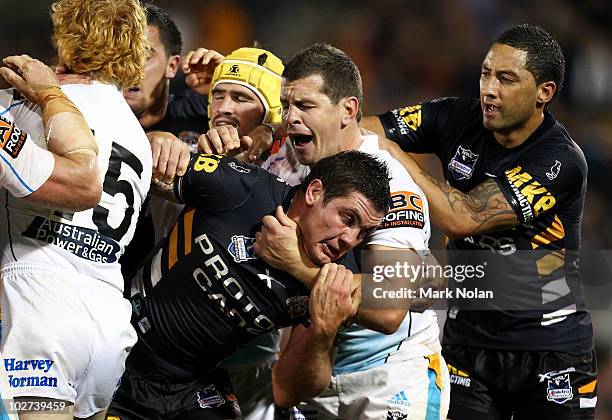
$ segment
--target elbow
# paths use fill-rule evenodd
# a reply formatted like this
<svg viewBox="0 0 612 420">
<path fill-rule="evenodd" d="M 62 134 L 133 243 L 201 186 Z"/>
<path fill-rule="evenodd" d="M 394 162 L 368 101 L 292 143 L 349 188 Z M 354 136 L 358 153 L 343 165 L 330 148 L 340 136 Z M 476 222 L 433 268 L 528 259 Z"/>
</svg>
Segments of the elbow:
<svg viewBox="0 0 612 420">
<path fill-rule="evenodd" d="M 289 408 L 297 405 L 302 401 L 296 394 L 296 392 L 291 392 L 293 391 L 291 386 L 284 386 L 273 380 L 272 389 L 273 393 L 274 403 L 278 406 L 282 408 Z"/>
<path fill-rule="evenodd" d="M 96 207 L 99 203 L 101 199 L 102 187 L 98 188 L 86 188 L 78 193 L 78 197 L 75 197 L 73 204 L 69 206 L 71 211 L 83 211 L 91 209 Z"/>
<path fill-rule="evenodd" d="M 274 402 L 278 407 L 285 408 L 289 408 L 297 405 L 301 402 L 297 399 L 291 398 L 287 393 L 283 392 L 278 392 L 276 387 L 273 392 Z"/>
<path fill-rule="evenodd" d="M 401 318 L 397 317 L 395 317 L 388 319 L 385 323 L 380 326 L 380 328 L 379 332 L 380 332 L 386 335 L 391 335 L 398 331 L 399 328 L 404 318 L 403 315 Z"/>
<path fill-rule="evenodd" d="M 371 325 L 369 328 L 386 335 L 391 335 L 398 331 L 399 328 L 405 318 L 407 311 L 405 310 L 387 310 L 382 313 L 378 318 L 375 325 Z"/>
<path fill-rule="evenodd" d="M 97 165 L 83 174 L 83 179 L 82 188 L 79 188 L 78 194 L 75 198 L 75 210 L 82 211 L 96 207 L 100 202 L 102 195 L 103 188 L 102 181 L 97 169 Z"/>
<path fill-rule="evenodd" d="M 272 388 L 274 401 L 276 405 L 282 408 L 289 408 L 297 405 L 301 402 L 308 399 L 313 398 L 319 395 L 328 387 L 331 380 L 331 364 L 329 370 L 326 374 L 319 375 L 305 383 L 296 382 L 295 372 L 284 380 L 279 380 L 278 373 L 273 368 L 272 379 Z"/>
<path fill-rule="evenodd" d="M 100 202 L 102 195 L 102 182 L 94 182 L 87 190 L 86 195 L 84 198 L 84 203 L 83 203 L 86 208 L 93 208 L 97 206 Z"/>
<path fill-rule="evenodd" d="M 321 394 L 328 386 L 329 382 L 323 384 L 309 386 L 307 392 L 299 392 L 295 390 L 292 392 L 287 388 L 282 388 L 279 386 L 273 384 L 273 397 L 276 405 L 282 408 L 288 408 L 296 406 L 301 402 L 310 398 L 313 398 Z"/>
<path fill-rule="evenodd" d="M 475 233 L 475 229 L 466 221 L 462 220 L 457 220 L 453 217 L 443 218 L 444 223 L 439 224 L 439 227 L 446 236 L 451 240 L 459 240 L 466 237 L 473 235 Z"/>
</svg>

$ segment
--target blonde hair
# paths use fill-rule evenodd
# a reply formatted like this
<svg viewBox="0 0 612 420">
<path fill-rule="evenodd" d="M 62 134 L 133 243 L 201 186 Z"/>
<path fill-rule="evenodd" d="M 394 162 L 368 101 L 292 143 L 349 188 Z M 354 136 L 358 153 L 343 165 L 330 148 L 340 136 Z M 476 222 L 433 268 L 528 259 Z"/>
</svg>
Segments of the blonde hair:
<svg viewBox="0 0 612 420">
<path fill-rule="evenodd" d="M 54 28 L 53 42 L 58 50 L 59 62 L 75 73 L 91 73 L 96 80 L 116 85 L 122 90 L 139 84 L 144 76 L 144 66 L 149 53 L 149 46 L 146 36 L 146 13 L 138 0 L 57 0 L 51 7 L 51 16 Z"/>
</svg>

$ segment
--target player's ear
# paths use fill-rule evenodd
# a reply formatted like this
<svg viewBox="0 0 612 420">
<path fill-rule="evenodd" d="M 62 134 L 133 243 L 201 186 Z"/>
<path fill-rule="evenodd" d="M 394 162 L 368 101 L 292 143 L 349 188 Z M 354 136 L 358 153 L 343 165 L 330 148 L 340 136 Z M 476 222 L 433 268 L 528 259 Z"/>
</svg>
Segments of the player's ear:
<svg viewBox="0 0 612 420">
<path fill-rule="evenodd" d="M 556 83 L 552 81 L 544 82 L 538 86 L 537 98 L 537 102 L 538 106 L 545 105 L 552 100 L 557 89 Z"/>
<path fill-rule="evenodd" d="M 341 118 L 342 126 L 346 126 L 352 122 L 356 120 L 360 105 L 359 101 L 356 97 L 352 96 L 350 97 L 346 97 L 341 99 L 339 103 L 342 114 Z"/>
<path fill-rule="evenodd" d="M 180 56 L 178 55 L 174 55 L 169 57 L 167 64 L 165 77 L 169 79 L 170 79 L 174 78 L 177 72 L 180 65 Z"/>
<path fill-rule="evenodd" d="M 323 198 L 324 190 L 322 181 L 319 179 L 313 179 L 309 184 L 306 190 L 305 195 L 305 201 L 308 206 L 311 206 L 315 204 L 320 201 L 322 202 Z"/>
</svg>

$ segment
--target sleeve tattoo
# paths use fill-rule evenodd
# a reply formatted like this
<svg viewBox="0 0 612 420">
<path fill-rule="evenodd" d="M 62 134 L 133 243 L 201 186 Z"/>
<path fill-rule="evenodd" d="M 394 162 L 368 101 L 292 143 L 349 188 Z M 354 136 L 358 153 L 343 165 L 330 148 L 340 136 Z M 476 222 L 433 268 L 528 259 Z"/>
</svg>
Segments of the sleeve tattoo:
<svg viewBox="0 0 612 420">
<path fill-rule="evenodd" d="M 461 217 L 466 217 L 476 225 L 474 234 L 488 231 L 503 230 L 517 225 L 519 221 L 513 209 L 495 181 L 496 180 L 490 179 L 478 185 L 468 193 L 464 193 L 422 171 L 421 174 L 437 187 L 446 198 L 449 206 L 455 215 Z"/>
</svg>

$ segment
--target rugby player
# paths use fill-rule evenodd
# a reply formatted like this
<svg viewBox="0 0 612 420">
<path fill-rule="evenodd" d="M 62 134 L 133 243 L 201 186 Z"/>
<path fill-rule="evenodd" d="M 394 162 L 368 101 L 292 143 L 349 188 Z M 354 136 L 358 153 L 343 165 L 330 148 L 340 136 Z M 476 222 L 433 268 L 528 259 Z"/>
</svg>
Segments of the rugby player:
<svg viewBox="0 0 612 420">
<path fill-rule="evenodd" d="M 179 176 L 184 174 L 189 160 L 189 138 L 195 138 L 207 130 L 207 97 L 188 89 L 178 94 L 170 94 L 170 82 L 175 77 L 180 65 L 180 56 L 182 48 L 182 36 L 175 23 L 166 11 L 149 3 L 145 8 L 147 20 L 146 34 L 149 45 L 149 52 L 142 81 L 137 86 L 133 86 L 123 91 L 123 96 L 145 131 L 150 142 L 153 153 L 153 178 L 170 183 L 177 172 Z M 149 196 L 143 206 L 132 243 L 128 246 L 121 260 L 122 270 L 125 278 L 133 273 L 159 240 L 164 237 L 182 210 L 182 206 L 167 201 L 159 197 Z M 167 140 L 161 132 L 168 132 L 183 139 L 185 144 Z M 168 148 L 172 153 L 164 152 Z"/>
<path fill-rule="evenodd" d="M 26 55 L 7 57 L 2 61 L 10 67 L 0 68 L 0 74 L 18 90 L 1 92 L 2 97 L 14 97 L 21 101 L 28 100 L 31 105 L 39 106 L 42 114 L 47 117 L 42 120 L 46 137 L 46 149 L 38 146 L 32 138 L 18 126 L 22 122 L 17 118 L 10 120 L 11 114 L 1 117 L 2 131 L 2 145 L 0 149 L 0 185 L 14 197 L 18 197 L 34 205 L 56 208 L 71 211 L 77 211 L 95 207 L 99 201 L 102 191 L 102 181 L 98 173 L 97 156 L 98 150 L 96 142 L 81 113 L 59 88 L 60 84 L 52 70 L 41 62 Z M 34 168 L 32 162 L 38 162 Z"/>
<path fill-rule="evenodd" d="M 148 26 L 147 31 L 151 52 L 148 60 L 144 79 L 139 85 L 124 92 L 125 98 L 147 132 L 154 155 L 154 177 L 169 183 L 175 175 L 183 175 L 187 166 L 183 158 L 187 148 L 173 141 L 176 136 L 188 145 L 200 133 L 213 139 L 219 136 L 232 134 L 236 138 L 241 137 L 251 149 L 237 158 L 245 159 L 254 154 L 259 155 L 260 145 L 269 143 L 271 124 L 275 125 L 281 122 L 280 91 L 282 62 L 270 52 L 257 48 L 241 48 L 231 53 L 226 59 L 215 51 L 202 48 L 187 53 L 182 60 L 182 69 L 187 75 L 186 82 L 190 89 L 175 95 L 169 95 L 169 82 L 176 75 L 181 51 L 181 35 L 168 13 L 153 5 L 146 6 Z M 225 363 L 232 377 L 234 391 L 240 400 L 242 413 L 245 419 L 272 419 L 274 410 L 271 381 L 271 365 L 279 348 L 279 333 L 275 330 L 254 340 Z M 157 242 L 167 234 L 182 210 L 183 206 L 152 195 L 147 199 L 132 243 L 121 260 L 123 272 L 127 277 L 138 267 Z"/>
<path fill-rule="evenodd" d="M 318 265 L 340 259 L 378 225 L 388 208 L 388 172 L 385 164 L 366 154 L 352 151 L 320 161 L 300 188 L 291 188 L 281 179 L 255 166 L 219 155 L 199 155 L 194 157 L 185 176 L 175 180 L 173 195 L 187 206 L 177 223 L 158 250 L 146 262 L 132 281 L 133 322 L 139 333 L 139 340 L 128 359 L 126 372 L 109 412 L 120 419 L 213 418 L 235 415 L 235 398 L 225 389 L 216 388 L 208 374 L 238 347 L 258 335 L 274 329 L 303 322 L 307 319 L 309 288 L 315 283 L 316 275 L 302 283 L 287 274 L 264 263 L 253 251 L 254 236 L 264 216 L 272 214 L 280 205 L 300 227 L 302 250 Z M 350 253 L 343 258 L 350 259 L 354 255 Z"/>
<path fill-rule="evenodd" d="M 137 0 L 118 0 L 111 3 L 89 0 L 59 0 L 52 4 L 53 39 L 58 51 L 59 63 L 73 73 L 92 73 L 94 80 L 93 84 L 63 85 L 62 90 L 82 113 L 97 142 L 97 164 L 102 176 L 102 198 L 93 209 L 85 210 L 91 203 L 78 209 L 83 211 L 63 211 L 48 203 L 43 207 L 6 193 L 0 214 L 6 228 L 0 232 L 3 324 L 2 353 L 11 391 L 18 401 L 29 398 L 44 398 L 48 401 L 67 403 L 68 409 L 54 415 L 57 419 L 102 418 L 124 370 L 125 357 L 137 338 L 129 322 L 132 307 L 122 296 L 123 284 L 118 260 L 133 234 L 140 207 L 150 185 L 151 152 L 146 137 L 118 90 L 139 84 L 147 52 L 144 11 Z M 20 98 L 11 91 L 3 91 L 0 98 L 0 110 L 7 121 L 19 120 L 19 129 L 40 146 L 45 147 L 46 134 L 43 128 L 48 115 Z M 31 171 L 49 172 L 49 161 L 30 162 Z M 43 414 L 29 410 L 18 414 L 23 419 L 40 418 Z M 70 152 L 83 154 L 96 150 L 85 144 Z M 37 405 L 31 408 L 58 408 L 58 405 L 44 406 Z M 70 193 L 78 196 L 79 187 L 74 186 Z M 72 183 L 84 181 L 75 177 Z"/>
<path fill-rule="evenodd" d="M 274 396 L 281 406 L 290 406 L 305 401 L 291 411 L 292 416 L 310 418 L 383 418 L 396 412 L 406 416 L 445 418 L 449 396 L 448 372 L 440 352 L 439 332 L 434 311 L 414 312 L 406 305 L 401 309 L 361 309 L 357 319 L 360 323 L 340 332 L 336 340 L 335 357 L 332 368 L 327 346 L 313 332 L 298 326 L 293 329 L 290 341 L 304 343 L 290 348 L 296 352 L 274 367 Z M 363 135 L 360 130 L 362 87 L 358 68 L 344 52 L 326 44 L 316 44 L 295 55 L 285 68 L 282 98 L 284 110 L 284 127 L 292 143 L 284 144 L 302 165 L 311 166 L 323 158 L 345 150 L 360 150 L 381 158 L 389 165 L 392 175 L 390 184 L 392 207 L 383 224 L 365 241 L 367 250 L 375 251 L 372 264 L 392 265 L 398 254 L 389 251 L 400 251 L 406 260 L 419 265 L 422 260 L 418 254 L 427 251 L 430 232 L 427 199 L 401 164 L 379 148 L 377 135 Z M 262 258 L 277 267 L 281 266 L 297 276 L 313 276 L 303 266 L 294 246 L 288 246 L 279 238 L 266 239 L 264 234 L 257 239 L 256 249 Z M 371 326 L 367 319 L 378 318 L 385 327 L 381 333 L 363 327 Z M 291 165 L 290 174 L 307 173 L 307 168 Z M 398 212 L 410 203 L 415 203 L 414 212 Z M 293 228 L 285 217 L 282 226 Z M 312 349 L 323 349 L 325 357 Z M 279 157 L 273 154 L 270 159 L 278 161 Z M 309 399 L 322 392 L 320 397 Z"/>
<path fill-rule="evenodd" d="M 281 120 L 281 106 L 280 102 L 281 76 L 284 67 L 281 60 L 269 51 L 257 48 L 241 48 L 228 55 L 214 71 L 210 82 L 209 109 L 211 130 L 206 133 L 206 140 L 213 142 L 219 138 L 229 136 L 249 148 L 251 139 L 250 133 L 261 124 L 279 124 Z M 266 334 L 262 334 L 239 349 L 222 364 L 230 376 L 233 390 L 239 401 L 242 415 L 245 420 L 274 420 L 274 403 L 272 391 L 272 365 L 280 348 L 280 334 L 277 329 Z M 241 158 L 246 159 L 248 151 Z"/>
<path fill-rule="evenodd" d="M 496 272 L 487 272 L 482 284 L 506 299 L 501 304 L 482 302 L 479 308 L 488 310 L 464 310 L 471 302 L 451 302 L 444 330 L 444 354 L 451 372 L 452 394 L 449 417 L 455 419 L 499 419 L 522 418 L 593 419 L 596 400 L 596 364 L 590 315 L 585 309 L 576 253 L 580 245 L 580 228 L 586 188 L 587 166 L 583 153 L 564 128 L 547 109 L 562 87 L 565 63 L 561 48 L 554 38 L 539 26 L 524 24 L 508 29 L 493 43 L 482 62 L 480 80 L 480 100 L 464 98 L 445 98 L 396 109 L 366 121 L 366 126 L 393 140 L 405 151 L 436 154 L 440 158 L 446 183 L 424 173 L 406 153 L 397 154 L 428 197 L 433 219 L 451 239 L 448 248 L 456 252 L 453 264 L 484 263 L 498 254 Z M 539 303 L 522 305 L 525 300 Z"/>
</svg>

